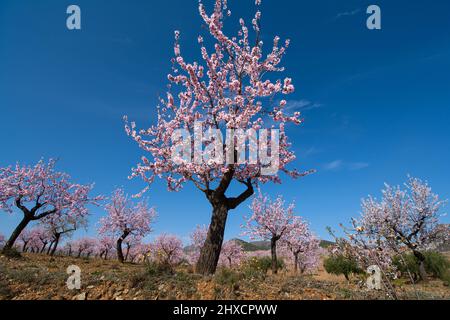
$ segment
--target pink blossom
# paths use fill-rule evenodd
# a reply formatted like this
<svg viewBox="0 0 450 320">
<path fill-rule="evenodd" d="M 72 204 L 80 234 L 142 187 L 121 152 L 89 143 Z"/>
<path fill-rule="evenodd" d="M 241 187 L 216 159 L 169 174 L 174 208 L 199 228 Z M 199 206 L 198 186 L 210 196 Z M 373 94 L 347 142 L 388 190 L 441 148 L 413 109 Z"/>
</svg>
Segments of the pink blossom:
<svg viewBox="0 0 450 320">
<path fill-rule="evenodd" d="M 182 242 L 179 238 L 174 235 L 162 234 L 153 241 L 150 246 L 150 250 L 152 259 L 158 263 L 167 265 L 172 267 L 181 262 L 183 258 L 183 246 Z"/>
</svg>

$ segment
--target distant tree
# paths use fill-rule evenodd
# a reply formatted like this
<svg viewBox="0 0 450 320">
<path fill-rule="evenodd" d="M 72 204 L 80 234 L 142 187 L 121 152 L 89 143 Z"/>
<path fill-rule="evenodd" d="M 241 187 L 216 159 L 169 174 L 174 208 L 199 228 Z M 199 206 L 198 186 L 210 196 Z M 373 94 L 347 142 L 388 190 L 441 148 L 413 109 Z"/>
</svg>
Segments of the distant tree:
<svg viewBox="0 0 450 320">
<path fill-rule="evenodd" d="M 222 248 L 221 254 L 219 262 L 223 265 L 230 267 L 228 268 L 233 268 L 233 266 L 236 266 L 240 264 L 244 257 L 244 253 L 242 245 L 238 243 L 238 242 L 234 240 L 230 240 L 230 241 L 224 243 L 224 244 Z"/>
<path fill-rule="evenodd" d="M 3 234 L 0 234 L 0 246 L 4 246 L 3 245 L 5 241 L 5 238 Z"/>
<path fill-rule="evenodd" d="M 173 268 L 177 264 L 183 259 L 183 245 L 181 240 L 177 236 L 173 235 L 166 234 L 162 234 L 155 239 L 151 244 L 151 253 L 152 257 L 157 263 Z"/>
<path fill-rule="evenodd" d="M 66 236 L 67 237 L 72 235 L 79 228 L 87 226 L 87 221 L 86 216 L 60 215 L 56 214 L 55 215 L 51 215 L 42 219 L 41 224 L 48 232 L 51 236 L 51 240 L 47 252 L 49 254 L 52 256 L 54 255 L 60 242 L 62 237 Z"/>
<path fill-rule="evenodd" d="M 92 238 L 86 237 L 73 241 L 72 245 L 73 247 L 73 251 L 76 253 L 76 257 L 79 258 L 83 255 L 88 258 L 94 253 L 96 248 L 97 248 L 97 240 Z"/>
<path fill-rule="evenodd" d="M 100 224 L 99 233 L 102 235 L 108 235 L 116 238 L 117 240 L 116 248 L 118 259 L 122 264 L 125 260 L 122 247 L 122 244 L 128 236 L 140 237 L 142 238 L 152 231 L 151 224 L 156 218 L 156 210 L 148 207 L 146 201 L 140 201 L 138 204 L 134 205 L 122 189 L 116 189 L 113 194 L 110 203 L 106 205 L 106 208 L 108 215 L 100 220 Z"/>
<path fill-rule="evenodd" d="M 283 199 L 280 195 L 274 202 L 266 196 L 260 194 L 252 201 L 251 208 L 253 213 L 252 216 L 246 219 L 246 224 L 243 226 L 244 230 L 244 235 L 248 235 L 251 239 L 256 240 L 261 239 L 271 241 L 272 272 L 276 274 L 278 270 L 277 257 L 277 242 L 289 234 L 296 225 L 299 218 L 294 216 L 294 203 L 286 207 Z"/>
<path fill-rule="evenodd" d="M 98 248 L 99 256 L 105 260 L 109 259 L 108 258 L 108 254 L 112 252 L 114 250 L 116 242 L 116 239 L 112 237 L 104 236 L 99 239 L 98 244 Z"/>
<path fill-rule="evenodd" d="M 24 229 L 19 236 L 18 239 L 21 242 L 22 246 L 22 252 L 27 252 L 28 248 L 27 246 L 32 239 L 33 238 L 33 234 L 30 230 Z"/>
<path fill-rule="evenodd" d="M 250 39 L 248 27 L 240 18 L 240 29 L 237 37 L 225 35 L 224 20 L 229 11 L 225 1 L 216 0 L 213 12 L 209 16 L 201 0 L 199 6 L 199 12 L 212 39 L 213 52 L 209 52 L 202 36 L 198 38 L 203 62 L 188 63 L 182 55 L 179 43 L 180 33 L 176 30 L 174 48 L 173 71 L 168 77 L 170 88 L 166 99 L 161 99 L 161 107 L 158 111 L 158 123 L 147 129 L 138 130 L 134 122 L 129 123 L 125 116 L 126 131 L 150 157 L 144 157 L 133 171 L 132 177 L 139 176 L 151 185 L 156 177 L 165 178 L 170 191 L 179 191 L 185 183 L 191 182 L 205 195 L 212 207 L 212 217 L 206 239 L 197 264 L 196 271 L 201 274 L 213 274 L 216 270 L 223 241 L 228 212 L 237 208 L 254 194 L 254 188 L 258 183 L 281 182 L 280 173 L 285 173 L 292 177 L 296 178 L 306 175 L 295 170 L 288 170 L 287 166 L 296 159 L 284 130 L 287 124 L 301 125 L 300 112 L 291 113 L 284 99 L 277 100 L 277 96 L 290 94 L 295 91 L 291 78 L 277 79 L 275 73 L 285 71 L 280 65 L 290 41 L 280 44 L 280 37 L 275 37 L 269 52 L 265 56 L 260 33 L 260 24 L 261 12 L 257 11 L 251 22 L 256 35 L 253 43 Z M 204 157 L 198 161 L 173 161 L 172 156 L 173 152 L 172 135 L 176 129 L 187 129 L 191 135 L 196 131 L 195 124 L 201 122 L 208 129 L 223 130 L 227 129 L 247 133 L 251 130 L 259 131 L 265 125 L 270 126 L 274 123 L 279 126 L 279 145 L 275 145 L 276 136 L 266 137 L 266 148 L 261 147 L 269 156 L 279 155 L 279 159 L 267 164 L 262 161 L 256 164 L 250 161 L 239 161 L 239 153 L 232 140 L 214 155 L 227 154 L 227 158 L 233 161 L 222 161 Z M 241 184 L 246 189 L 236 197 L 231 197 L 226 194 L 233 182 Z M 211 140 L 220 141 L 220 137 L 214 136 Z"/>
<path fill-rule="evenodd" d="M 208 226 L 204 225 L 202 226 L 198 225 L 194 231 L 190 234 L 190 243 L 191 247 L 190 249 L 189 256 L 188 256 L 191 264 L 195 265 L 197 263 L 200 256 L 201 249 L 202 249 L 206 240 L 207 235 L 208 231 Z"/>
<path fill-rule="evenodd" d="M 12 248 L 16 240 L 22 232 L 31 221 L 36 221 L 53 215 L 77 217 L 82 217 L 88 215 L 87 205 L 93 203 L 100 199 L 99 197 L 93 198 L 88 197 L 94 185 L 83 185 L 72 183 L 70 177 L 65 173 L 55 171 L 55 160 L 50 160 L 48 164 L 41 160 L 34 167 L 17 165 L 13 167 L 0 168 L 0 208 L 8 212 L 12 212 L 13 205 L 22 211 L 24 217 L 15 229 L 6 243 L 3 250 L 8 250 Z"/>
<path fill-rule="evenodd" d="M 293 223 L 291 230 L 282 240 L 282 244 L 289 251 L 293 258 L 294 269 L 296 273 L 300 269 L 301 274 L 306 272 L 306 271 L 315 269 L 318 265 L 320 261 L 320 240 L 315 237 L 311 232 L 307 223 L 298 217 Z"/>
</svg>

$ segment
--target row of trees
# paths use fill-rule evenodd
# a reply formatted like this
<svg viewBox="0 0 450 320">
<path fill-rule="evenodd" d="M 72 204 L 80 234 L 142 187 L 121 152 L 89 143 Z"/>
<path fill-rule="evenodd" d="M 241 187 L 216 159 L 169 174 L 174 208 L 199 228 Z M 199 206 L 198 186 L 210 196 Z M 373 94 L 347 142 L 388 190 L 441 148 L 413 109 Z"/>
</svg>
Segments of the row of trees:
<svg viewBox="0 0 450 320">
<path fill-rule="evenodd" d="M 70 229 L 63 225 L 57 234 L 53 225 L 43 221 L 31 229 L 25 229 L 20 233 L 18 246 L 24 252 L 55 254 L 55 252 L 76 257 L 89 257 L 94 256 L 104 259 L 112 258 L 115 254 L 120 262 L 131 261 L 131 262 L 151 259 L 160 263 L 171 266 L 185 260 L 193 265 L 197 262 L 208 232 L 208 226 L 199 226 L 190 234 L 191 242 L 189 253 L 183 253 L 183 244 L 176 236 L 164 234 L 158 237 L 153 243 L 146 244 L 141 241 L 152 231 L 151 227 L 156 217 L 156 210 L 148 207 L 145 200 L 135 205 L 122 189 L 115 190 L 105 207 L 108 214 L 99 221 L 99 238 L 84 238 L 74 241 L 67 241 L 62 249 L 57 251 L 57 247 L 62 235 L 69 236 L 76 230 L 76 224 Z M 298 217 L 293 216 L 293 205 L 285 208 L 281 197 L 272 203 L 268 198 L 261 195 L 253 201 L 252 206 L 254 213 L 244 226 L 245 234 L 249 234 L 252 238 L 262 240 L 272 240 L 272 266 L 277 264 L 276 243 L 281 242 L 284 256 L 291 256 L 296 272 L 298 268 L 303 272 L 316 266 L 319 258 L 319 242 L 311 233 L 306 223 Z M 237 266 L 246 256 L 241 245 L 236 241 L 232 240 L 224 243 L 221 249 L 219 264 L 230 267 Z M 277 273 L 277 266 L 272 272 Z"/>
</svg>

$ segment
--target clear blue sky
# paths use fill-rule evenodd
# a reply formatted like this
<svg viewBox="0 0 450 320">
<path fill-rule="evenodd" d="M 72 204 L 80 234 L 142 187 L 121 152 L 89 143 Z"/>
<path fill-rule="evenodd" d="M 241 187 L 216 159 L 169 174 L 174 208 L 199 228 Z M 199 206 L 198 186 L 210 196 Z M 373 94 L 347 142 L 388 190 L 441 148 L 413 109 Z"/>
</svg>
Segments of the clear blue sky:
<svg viewBox="0 0 450 320">
<path fill-rule="evenodd" d="M 450 150 L 448 141 L 450 134 L 450 2 L 446 0 L 346 1 L 323 0 L 311 1 L 263 0 L 263 39 L 268 43 L 277 34 L 293 41 L 285 62 L 287 73 L 293 77 L 297 88 L 292 104 L 302 108 L 306 122 L 303 127 L 291 129 L 290 134 L 298 154 L 297 167 L 304 169 L 318 169 L 317 173 L 300 180 L 285 179 L 284 185 L 266 186 L 263 190 L 273 195 L 283 194 L 287 200 L 295 200 L 299 214 L 307 218 L 319 236 L 327 237 L 325 226 L 334 227 L 359 213 L 360 199 L 370 193 L 378 196 L 384 182 L 400 185 L 409 174 L 428 180 L 440 197 L 450 198 Z M 122 116 L 126 114 L 143 126 L 154 121 L 158 96 L 165 93 L 166 75 L 170 70 L 174 29 L 182 30 L 182 51 L 198 53 L 196 39 L 201 30 L 201 21 L 197 9 L 197 0 L 148 1 L 128 0 L 45 0 L 2 0 L 0 7 L 0 68 L 1 148 L 0 167 L 18 162 L 34 163 L 42 157 L 59 157 L 59 169 L 69 172 L 79 183 L 96 182 L 96 193 L 109 194 L 115 187 L 122 186 L 130 193 L 137 193 L 145 184 L 139 180 L 128 181 L 127 175 L 143 153 L 124 133 Z M 188 185 L 181 193 L 168 193 L 163 182 L 156 182 L 148 195 L 160 214 L 153 235 L 167 231 L 180 235 L 185 240 L 196 224 L 209 224 L 210 206 L 204 196 Z M 237 26 L 237 20 L 241 15 L 249 20 L 254 9 L 254 0 L 228 0 L 232 11 L 231 27 Z M 366 27 L 366 7 L 375 3 L 382 8 L 382 31 L 369 31 Z M 80 5 L 82 13 L 82 31 L 66 30 L 66 7 L 71 4 Z M 239 235 L 242 216 L 249 213 L 248 203 L 231 213 L 227 227 L 227 239 Z M 0 232 L 8 235 L 22 216 L 3 213 L 0 217 Z M 98 208 L 92 210 L 90 234 L 95 233 L 95 223 L 104 212 Z"/>
</svg>

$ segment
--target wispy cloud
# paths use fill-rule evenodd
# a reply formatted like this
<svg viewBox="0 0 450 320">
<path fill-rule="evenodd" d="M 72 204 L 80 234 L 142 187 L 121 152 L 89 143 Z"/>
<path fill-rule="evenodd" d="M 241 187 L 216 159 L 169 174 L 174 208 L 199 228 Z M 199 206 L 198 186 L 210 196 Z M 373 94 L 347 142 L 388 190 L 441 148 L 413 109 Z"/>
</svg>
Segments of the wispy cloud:
<svg viewBox="0 0 450 320">
<path fill-rule="evenodd" d="M 334 160 L 334 161 L 327 163 L 323 166 L 324 169 L 328 171 L 334 171 L 343 170 L 356 171 L 364 169 L 368 167 L 369 167 L 369 163 L 363 162 L 346 162 L 342 160 Z"/>
<path fill-rule="evenodd" d="M 338 13 L 335 17 L 334 20 L 337 20 L 341 18 L 349 16 L 353 16 L 357 14 L 362 10 L 358 8 L 359 9 L 356 9 L 352 11 L 347 11 Z"/>
<path fill-rule="evenodd" d="M 293 111 L 291 112 L 300 111 L 305 111 L 314 109 L 322 107 L 322 104 L 317 103 L 304 99 L 300 99 L 302 100 L 292 100 L 288 101 L 286 107 L 284 108 L 288 111 Z"/>
</svg>

